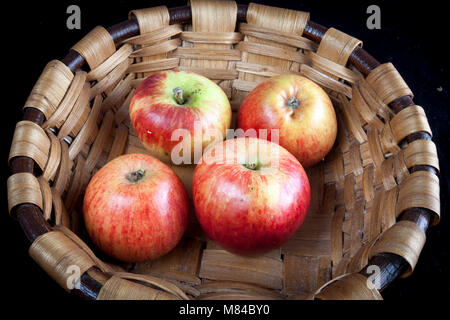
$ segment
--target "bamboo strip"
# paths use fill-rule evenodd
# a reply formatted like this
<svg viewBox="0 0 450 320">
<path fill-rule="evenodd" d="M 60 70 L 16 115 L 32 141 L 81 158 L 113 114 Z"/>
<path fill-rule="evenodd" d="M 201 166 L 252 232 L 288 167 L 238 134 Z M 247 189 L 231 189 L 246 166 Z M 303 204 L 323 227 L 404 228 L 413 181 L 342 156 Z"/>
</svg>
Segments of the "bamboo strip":
<svg viewBox="0 0 450 320">
<path fill-rule="evenodd" d="M 351 260 L 347 267 L 347 272 L 350 273 L 356 273 L 361 271 L 368 264 L 369 260 L 369 254 L 372 249 L 374 244 L 375 244 L 378 239 L 374 238 L 373 240 L 362 246 Z"/>
<path fill-rule="evenodd" d="M 274 57 L 278 59 L 287 60 L 291 62 L 296 62 L 301 64 L 308 63 L 309 61 L 308 57 L 304 54 L 298 51 L 291 49 L 279 48 L 264 44 L 245 41 L 239 43 L 236 47 L 238 50 L 243 51 L 254 54 L 271 57 Z"/>
<path fill-rule="evenodd" d="M 409 96 L 413 99 L 413 94 L 412 92 L 392 63 L 386 63 L 380 65 L 373 70 L 366 78 L 367 81 L 377 93 L 386 105 L 390 103 L 396 99 L 405 96 Z"/>
<path fill-rule="evenodd" d="M 116 51 L 116 47 L 112 38 L 108 31 L 104 28 L 100 26 L 97 26 L 83 38 L 71 48 L 78 52 L 86 61 L 91 69 L 94 69 L 102 63 Z"/>
<path fill-rule="evenodd" d="M 352 89 L 351 87 L 340 82 L 321 72 L 313 68 L 306 64 L 302 64 L 300 67 L 300 73 L 311 80 L 324 87 L 345 95 L 346 96 L 351 99 L 352 97 Z"/>
<path fill-rule="evenodd" d="M 407 136 L 413 133 L 418 132 L 427 132 L 431 137 L 432 133 L 425 112 L 422 107 L 415 105 L 406 108 L 402 110 L 393 117 L 390 123 L 392 130 L 394 136 L 397 143 L 401 141 Z"/>
<path fill-rule="evenodd" d="M 90 71 L 87 75 L 87 81 L 99 80 L 102 79 L 114 69 L 124 61 L 129 58 L 133 51 L 131 44 L 124 44 L 114 53 L 109 57 L 102 63 Z"/>
<path fill-rule="evenodd" d="M 329 28 L 322 39 L 318 48 L 317 53 L 319 55 L 338 64 L 345 66 L 351 54 L 357 46 L 362 46 L 362 41 L 348 35 L 334 28 Z"/>
<path fill-rule="evenodd" d="M 85 143 L 92 143 L 96 135 L 98 130 L 97 123 L 98 116 L 100 112 L 102 105 L 102 99 L 101 95 L 97 95 L 94 100 L 92 108 L 85 123 L 79 133 L 71 144 L 68 153 L 71 160 L 75 159 L 81 150 Z"/>
<path fill-rule="evenodd" d="M 382 164 L 385 159 L 382 150 L 379 138 L 380 138 L 377 130 L 370 127 L 367 131 L 368 142 L 369 144 L 369 148 L 372 160 L 373 163 L 376 168 L 382 165 Z"/>
<path fill-rule="evenodd" d="M 94 142 L 91 148 L 88 156 L 86 160 L 86 164 L 84 169 L 88 172 L 90 172 L 94 169 L 97 164 L 100 157 L 104 149 L 106 140 L 109 136 L 113 127 L 114 114 L 109 110 L 105 115 L 103 119 L 102 124 Z"/>
<path fill-rule="evenodd" d="M 361 118 L 367 123 L 371 125 L 374 129 L 382 130 L 384 125 L 382 121 L 378 118 L 376 112 L 371 108 L 369 106 L 365 100 L 362 96 L 361 92 L 356 83 L 352 87 L 352 98 L 350 102 L 352 106 L 358 113 Z"/>
<path fill-rule="evenodd" d="M 342 114 L 340 112 L 336 112 L 337 119 L 338 125 L 338 130 L 336 140 L 337 144 L 336 145 L 336 150 L 338 150 L 343 153 L 348 151 L 350 146 L 349 137 L 349 133 L 345 125 Z"/>
<path fill-rule="evenodd" d="M 347 81 L 352 84 L 358 81 L 359 77 L 354 71 L 343 66 L 316 53 L 312 51 L 307 52 L 307 56 L 311 62 L 313 67 L 317 67 L 319 69 L 324 71 L 328 74 L 330 74 L 336 77 Z"/>
<path fill-rule="evenodd" d="M 373 164 L 372 157 L 370 150 L 369 142 L 367 141 L 358 146 L 360 147 L 360 152 L 362 163 L 363 168 L 365 168 L 368 166 Z M 370 139 L 369 135 L 368 137 L 368 141 Z"/>
<path fill-rule="evenodd" d="M 238 72 L 234 70 L 230 69 L 207 69 L 193 68 L 181 66 L 179 69 L 185 71 L 196 73 L 204 76 L 212 80 L 232 80 L 237 79 L 238 75 Z"/>
<path fill-rule="evenodd" d="M 140 34 L 144 34 L 149 33 L 155 30 L 155 27 L 163 25 L 169 25 L 170 17 L 168 10 L 166 6 L 158 6 L 154 7 L 130 11 L 128 15 L 129 19 L 135 18 L 138 22 L 139 28 L 140 30 Z"/>
<path fill-rule="evenodd" d="M 347 274 L 332 280 L 317 291 L 314 295 L 315 298 L 322 300 L 382 300 L 382 297 L 372 282 L 362 275 L 357 273 Z"/>
<path fill-rule="evenodd" d="M 320 216 L 324 215 L 332 218 L 336 209 L 336 185 L 334 184 L 325 185 L 323 182 L 324 180 L 323 174 L 324 170 L 321 170 L 320 175 L 322 176 L 321 179 L 322 183 L 320 189 L 322 190 L 318 192 L 323 193 L 323 197 L 321 193 L 319 197 L 316 198 L 321 202 L 321 204 L 318 211 L 317 212 Z"/>
<path fill-rule="evenodd" d="M 130 92 L 131 88 L 131 84 L 136 75 L 129 73 L 125 78 L 120 80 L 120 81 L 108 95 L 102 103 L 101 114 L 105 114 L 109 110 L 117 111 L 117 106 L 122 104 L 124 100 Z"/>
<path fill-rule="evenodd" d="M 66 210 L 62 199 L 61 196 L 55 188 L 53 188 L 55 187 L 51 188 L 52 196 L 52 205 L 54 213 L 54 222 L 55 226 L 59 226 L 61 225 L 67 228 L 71 228 L 70 221 L 70 217 Z"/>
<path fill-rule="evenodd" d="M 287 33 L 295 34 L 300 36 L 302 35 L 310 16 L 307 12 L 296 11 L 287 9 L 267 6 L 254 3 L 250 3 L 247 12 L 247 21 L 249 25 L 254 25 L 258 26 L 265 22 L 264 26 L 268 29 L 276 30 Z"/>
<path fill-rule="evenodd" d="M 394 154 L 398 153 L 401 149 L 396 141 L 396 140 L 393 133 L 390 121 L 386 121 L 381 132 L 380 136 L 381 146 L 384 154 L 388 154 L 390 153 Z"/>
<path fill-rule="evenodd" d="M 72 168 L 73 163 L 69 157 L 68 147 L 66 142 L 64 140 L 60 140 L 61 148 L 61 158 L 58 171 L 54 181 L 53 187 L 59 194 L 63 194 L 67 187 L 69 182 L 70 175 L 70 171 Z"/>
<path fill-rule="evenodd" d="M 133 18 L 137 19 L 140 29 L 140 34 L 144 37 L 159 29 L 168 27 L 170 19 L 168 9 L 164 6 L 157 7 L 131 11 L 129 14 L 129 18 Z M 152 53 L 147 56 L 137 57 L 134 59 L 136 63 L 153 61 L 167 58 L 167 53 L 163 52 L 156 54 Z M 162 47 L 157 48 L 154 46 L 160 46 L 170 38 L 168 37 L 152 43 L 145 44 L 139 45 L 134 45 L 137 50 L 141 50 L 148 52 L 146 47 L 148 46 L 160 51 Z M 137 74 L 137 78 L 142 78 L 147 77 L 148 73 Z"/>
<path fill-rule="evenodd" d="M 392 117 L 393 112 L 377 93 L 367 81 L 362 74 L 358 73 L 361 79 L 356 83 L 362 98 L 375 114 L 376 114 L 386 121 Z"/>
<path fill-rule="evenodd" d="M 436 146 L 433 141 L 423 140 L 417 140 L 412 142 L 408 145 L 404 151 L 404 159 L 406 164 L 408 168 L 418 165 L 426 165 L 431 166 L 439 170 L 439 162 L 437 154 L 437 150 Z"/>
<path fill-rule="evenodd" d="M 241 52 L 237 50 L 231 49 L 220 49 L 200 48 L 178 47 L 171 55 L 171 57 L 187 59 L 202 60 L 217 60 L 219 56 L 221 60 L 228 61 L 241 61 Z"/>
<path fill-rule="evenodd" d="M 267 66 L 274 67 L 285 72 L 299 72 L 300 62 L 291 62 L 297 60 L 302 63 L 306 61 L 306 56 L 294 46 L 299 45 L 298 41 L 292 41 L 292 45 L 285 43 L 286 41 L 277 42 L 277 40 L 271 41 L 276 33 L 289 34 L 293 37 L 301 38 L 304 29 L 309 18 L 309 13 L 277 8 L 251 3 L 248 8 L 247 13 L 247 26 L 242 26 L 243 29 L 259 30 L 265 33 L 264 37 L 259 37 L 260 33 L 254 34 L 256 36 L 246 35 L 244 39 L 244 46 L 241 41 L 240 46 L 253 52 L 242 51 L 242 62 Z M 266 76 L 251 73 L 239 72 L 239 80 L 259 83 L 266 80 Z M 237 90 L 233 98 L 241 100 L 245 97 L 246 91 Z M 279 53 L 284 59 L 277 57 Z M 280 36 L 277 38 L 281 39 L 284 37 Z M 265 54 L 266 50 L 270 54 Z"/>
<path fill-rule="evenodd" d="M 128 69 L 131 63 L 131 59 L 126 59 L 120 63 L 107 75 L 101 80 L 94 85 L 91 89 L 90 95 L 90 99 L 101 93 L 105 91 L 117 82 L 124 77 L 125 74 L 129 72 Z"/>
<path fill-rule="evenodd" d="M 138 36 L 132 37 L 125 40 L 124 42 L 134 45 L 143 45 L 148 46 L 156 44 L 160 41 L 168 39 L 181 33 L 182 29 L 181 25 L 172 25 L 168 26 L 165 26 L 143 34 Z"/>
<path fill-rule="evenodd" d="M 128 128 L 124 125 L 122 124 L 121 123 L 115 131 L 115 135 L 114 140 L 112 144 L 111 151 L 109 152 L 108 159 L 105 161 L 108 162 L 121 155 L 122 155 L 125 149 L 126 144 L 128 136 Z"/>
<path fill-rule="evenodd" d="M 30 256 L 62 287 L 67 291 L 73 289 L 82 274 L 95 264 L 88 255 L 62 233 L 58 231 L 50 231 L 38 237 L 32 244 L 29 250 Z"/>
<path fill-rule="evenodd" d="M 342 94 L 339 94 L 340 107 L 346 127 L 352 134 L 360 144 L 368 140 L 367 135 L 361 126 L 357 115 L 355 111 L 350 104 L 349 99 Z"/>
<path fill-rule="evenodd" d="M 121 278 L 117 276 L 113 276 L 102 286 L 96 300 L 174 300 L 175 298 L 173 295 L 130 281 Z"/>
<path fill-rule="evenodd" d="M 179 58 L 165 58 L 167 59 L 163 59 L 145 62 L 135 63 L 136 64 L 131 64 L 126 71 L 126 73 L 137 73 L 148 72 L 159 71 L 177 68 L 180 60 Z"/>
<path fill-rule="evenodd" d="M 180 281 L 194 285 L 200 284 L 201 282 L 197 275 L 198 271 L 198 267 L 201 259 L 201 255 L 203 248 L 203 242 L 198 240 L 185 238 L 181 240 L 175 248 L 168 254 L 156 260 L 137 263 L 133 269 L 133 273 L 148 274 L 174 280 Z"/>
<path fill-rule="evenodd" d="M 69 115 L 60 129 L 57 137 L 60 139 L 72 134 L 74 137 L 78 132 L 81 128 L 82 122 L 84 123 L 84 121 L 88 115 L 89 106 L 89 97 L 91 90 L 89 84 L 85 83 L 81 93 L 76 102 Z"/>
<path fill-rule="evenodd" d="M 47 64 L 32 90 L 24 105 L 24 109 L 29 107 L 38 109 L 44 114 L 47 119 L 52 115 L 59 105 L 67 91 L 73 79 L 74 75 L 66 65 L 60 61 L 56 60 L 52 60 Z"/>
<path fill-rule="evenodd" d="M 361 198 L 360 200 L 355 201 L 355 205 L 352 209 L 348 211 L 351 215 L 350 226 L 350 257 L 354 256 L 362 245 L 363 220 L 364 202 Z"/>
<path fill-rule="evenodd" d="M 181 40 L 197 43 L 216 44 L 235 44 L 239 42 L 243 39 L 243 35 L 238 32 L 201 32 L 199 31 L 195 32 L 189 31 L 183 31 L 180 36 Z"/>
<path fill-rule="evenodd" d="M 284 257 L 284 265 L 283 293 L 290 294 L 305 294 L 312 291 L 317 288 L 319 263 L 319 258 L 312 256 L 299 256 L 287 253 Z M 309 277 L 303 277 L 306 273 Z"/>
<path fill-rule="evenodd" d="M 235 67 L 236 71 L 243 72 L 256 75 L 267 77 L 272 77 L 280 75 L 285 73 L 285 70 L 280 69 L 276 67 L 266 65 L 262 65 L 253 63 L 241 62 L 236 62 L 236 66 Z"/>
<path fill-rule="evenodd" d="M 127 280 L 133 280 L 142 282 L 160 288 L 173 295 L 178 297 L 180 299 L 186 300 L 190 300 L 182 290 L 177 286 L 168 281 L 163 280 L 149 275 L 143 275 L 125 272 L 115 272 L 114 275 Z"/>
<path fill-rule="evenodd" d="M 16 206 L 20 204 L 27 203 L 31 203 L 37 206 L 42 209 L 43 207 L 43 202 L 42 195 L 39 182 L 37 178 L 33 174 L 27 173 L 17 173 L 10 176 L 7 181 L 8 206 L 8 210 L 10 214 L 12 209 Z"/>
<path fill-rule="evenodd" d="M 55 135 L 49 130 L 47 130 L 47 134 L 50 139 L 50 149 L 47 162 L 44 169 L 42 174 L 44 178 L 48 181 L 53 181 L 54 178 L 58 169 L 61 157 L 61 145 L 59 141 Z"/>
<path fill-rule="evenodd" d="M 81 193 L 88 181 L 88 176 L 89 172 L 84 171 L 84 166 L 86 161 L 82 155 L 78 155 L 73 173 L 64 201 L 64 205 L 66 209 L 70 216 L 71 224 L 72 229 L 75 233 L 80 234 L 82 223 L 79 214 L 75 211 L 77 203 L 81 194 Z"/>
<path fill-rule="evenodd" d="M 50 145 L 50 141 L 44 130 L 36 124 L 30 121 L 23 120 L 17 123 L 15 129 L 9 154 L 8 160 L 9 164 L 14 157 L 23 156 L 33 159 L 41 169 L 44 169 L 49 158 Z"/>
<path fill-rule="evenodd" d="M 241 282 L 231 281 L 212 281 L 210 282 L 205 282 L 195 287 L 199 292 L 203 296 L 207 294 L 216 293 L 232 293 L 247 292 L 251 294 L 256 294 L 270 297 L 278 300 L 283 297 L 278 292 L 255 285 L 245 283 Z"/>
<path fill-rule="evenodd" d="M 171 39 L 151 46 L 147 46 L 136 50 L 129 56 L 135 58 L 152 56 L 164 54 L 173 51 L 179 47 L 182 41 L 178 38 L 174 38 L 176 39 Z"/>
<path fill-rule="evenodd" d="M 345 211 L 346 210 L 342 207 L 336 209 L 333 215 L 331 225 L 331 255 L 333 266 L 333 270 L 332 274 L 335 278 L 335 268 L 339 263 L 342 258 L 343 253 L 342 232 L 342 228 L 344 217 Z"/>
<path fill-rule="evenodd" d="M 45 220 L 49 220 L 51 218 L 52 206 L 52 194 L 50 186 L 47 180 L 42 176 L 41 175 L 38 179 L 40 190 L 42 194 L 42 203 L 43 203 L 42 207 L 43 215 Z"/>
<path fill-rule="evenodd" d="M 53 127 L 60 128 L 72 110 L 77 100 L 82 93 L 83 87 L 86 81 L 86 72 L 82 71 L 78 71 L 75 75 L 63 99 L 55 111 L 42 126 L 43 129 L 48 129 Z"/>
<path fill-rule="evenodd" d="M 293 33 L 285 32 L 277 30 L 266 28 L 245 23 L 239 23 L 239 30 L 241 34 L 261 39 L 270 41 L 281 44 L 287 45 L 301 49 L 313 51 L 317 50 L 318 46 L 316 43 L 308 39 Z"/>
<path fill-rule="evenodd" d="M 229 253 L 223 250 L 217 250 L 205 249 L 203 253 L 199 276 L 205 278 L 219 280 L 242 281 L 253 284 L 261 285 L 268 288 L 278 289 L 282 289 L 282 272 L 283 264 L 281 260 L 265 257 L 246 258 Z"/>
<path fill-rule="evenodd" d="M 396 186 L 388 190 L 383 191 L 382 197 L 383 201 L 380 204 L 378 217 L 382 218 L 381 219 L 381 233 L 393 226 L 396 222 L 397 215 L 396 212 L 398 196 L 398 187 Z"/>
<path fill-rule="evenodd" d="M 232 81 L 232 87 L 238 90 L 249 92 L 253 90 L 259 83 L 258 82 L 242 80 L 240 79 L 236 79 Z"/>
<path fill-rule="evenodd" d="M 409 174 L 409 171 L 405 161 L 403 153 L 398 153 L 393 156 L 394 173 L 397 184 L 401 184 L 404 180 Z"/>
<path fill-rule="evenodd" d="M 359 145 L 357 144 L 352 144 L 349 150 L 349 152 L 344 153 L 344 158 L 343 156 L 344 164 L 344 175 L 353 174 L 354 176 L 358 176 L 362 174 L 363 172 L 362 162 L 361 155 L 359 151 Z"/>
<path fill-rule="evenodd" d="M 374 172 L 373 167 L 372 165 L 365 167 L 363 174 L 363 186 L 364 198 L 366 202 L 370 202 L 374 199 L 375 195 L 374 184 Z"/>
<path fill-rule="evenodd" d="M 427 208 L 435 213 L 432 223 L 434 225 L 438 223 L 440 218 L 440 193 L 439 180 L 436 175 L 426 171 L 417 171 L 407 177 L 400 186 L 397 207 L 397 215 L 401 214 L 404 210 L 411 208 Z"/>
<path fill-rule="evenodd" d="M 129 107 L 131 100 L 132 97 L 134 93 L 134 89 L 131 89 L 125 100 L 122 104 L 118 109 L 115 115 L 115 116 L 114 120 L 116 125 L 118 125 L 125 121 L 127 118 L 129 121 Z"/>
<path fill-rule="evenodd" d="M 381 235 L 379 240 L 376 243 L 370 252 L 370 257 L 380 253 L 391 253 L 396 254 L 404 258 L 409 263 L 409 269 L 399 277 L 403 278 L 410 275 L 413 271 L 425 242 L 426 238 L 425 234 L 415 222 L 402 220 L 398 222 Z"/>
<path fill-rule="evenodd" d="M 384 187 L 385 190 L 389 190 L 393 188 L 397 185 L 394 175 L 394 164 L 393 159 L 394 158 L 390 157 L 384 161 L 379 169 Z"/>
</svg>

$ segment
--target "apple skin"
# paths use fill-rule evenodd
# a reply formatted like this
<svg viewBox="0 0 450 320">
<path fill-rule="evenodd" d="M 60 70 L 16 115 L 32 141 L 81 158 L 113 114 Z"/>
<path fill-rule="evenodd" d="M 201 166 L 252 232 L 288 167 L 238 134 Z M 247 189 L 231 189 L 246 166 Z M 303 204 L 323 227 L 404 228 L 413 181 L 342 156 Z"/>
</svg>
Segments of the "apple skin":
<svg viewBox="0 0 450 320">
<path fill-rule="evenodd" d="M 285 74 L 271 78 L 255 87 L 244 99 L 239 110 L 237 120 L 237 127 L 246 130 L 253 128 L 258 133 L 260 129 L 279 129 L 279 143 L 296 157 L 304 167 L 309 167 L 319 162 L 329 153 L 333 146 L 337 135 L 337 123 L 335 111 L 329 97 L 321 87 L 312 81 L 304 77 L 291 74 Z M 295 97 L 300 105 L 294 109 L 287 106 L 288 100 Z M 266 139 L 271 140 L 270 130 Z"/>
<path fill-rule="evenodd" d="M 192 145 L 191 154 L 193 154 L 195 140 L 201 144 L 202 150 L 213 141 L 204 134 L 208 130 L 216 130 L 226 137 L 226 130 L 230 128 L 232 111 L 227 96 L 217 84 L 205 77 L 191 72 L 176 70 L 168 70 L 155 73 L 146 78 L 136 89 L 130 102 L 129 112 L 132 124 L 139 139 L 151 153 L 160 159 L 168 160 L 172 150 L 180 141 L 171 141 L 173 131 L 177 129 L 185 129 L 189 131 Z M 187 101 L 185 104 L 179 104 L 176 100 L 172 91 L 176 88 L 181 88 Z M 202 136 L 195 135 L 194 128 L 195 121 L 201 125 Z"/>
<path fill-rule="evenodd" d="M 187 227 L 189 212 L 189 199 L 184 186 L 176 174 L 166 165 L 160 161 L 150 156 L 142 154 L 128 154 L 119 157 L 109 162 L 94 175 L 87 186 L 83 204 L 84 221 L 89 235 L 93 241 L 103 252 L 116 259 L 126 262 L 137 262 L 155 259 L 167 253 L 175 247 L 180 240 Z M 128 174 L 144 169 L 143 177 L 138 182 L 133 182 L 128 179 Z"/>
<path fill-rule="evenodd" d="M 227 250 L 240 255 L 250 255 L 261 254 L 277 248 L 290 239 L 303 223 L 310 203 L 310 186 L 306 173 L 297 159 L 286 150 L 277 144 L 261 139 L 247 137 L 227 140 L 213 145 L 204 154 L 201 161 L 195 168 L 193 180 L 193 198 L 197 219 L 208 237 Z M 239 160 L 239 156 L 248 159 L 252 145 L 259 149 L 257 160 L 258 166 L 253 170 L 246 167 L 248 161 L 243 164 Z M 277 164 L 271 152 L 275 149 L 278 153 Z M 225 162 L 221 161 L 224 153 L 228 153 Z M 206 161 L 207 156 L 210 160 Z"/>
</svg>

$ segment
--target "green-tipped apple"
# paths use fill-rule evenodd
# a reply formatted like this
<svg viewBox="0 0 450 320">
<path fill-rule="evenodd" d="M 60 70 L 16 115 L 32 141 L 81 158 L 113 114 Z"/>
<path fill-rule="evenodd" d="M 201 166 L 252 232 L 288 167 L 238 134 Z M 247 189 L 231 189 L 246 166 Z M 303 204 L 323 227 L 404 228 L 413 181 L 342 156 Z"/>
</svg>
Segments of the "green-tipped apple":
<svg viewBox="0 0 450 320">
<path fill-rule="evenodd" d="M 201 152 L 211 143 L 216 140 L 216 136 L 209 133 L 220 133 L 222 140 L 226 135 L 226 130 L 230 128 L 232 114 L 230 104 L 225 93 L 217 84 L 205 77 L 191 72 L 176 70 L 169 70 L 155 73 L 146 78 L 137 88 L 132 97 L 129 110 L 132 124 L 139 139 L 152 155 L 164 160 L 179 164 L 188 162 L 193 163 L 195 150 L 201 157 Z M 174 150 L 177 145 L 181 147 Z M 177 157 L 176 162 L 172 156 Z"/>
<path fill-rule="evenodd" d="M 239 110 L 237 120 L 237 126 L 244 130 L 255 129 L 257 133 L 262 129 L 279 129 L 279 143 L 296 157 L 304 167 L 309 167 L 319 162 L 329 153 L 333 146 L 337 135 L 337 123 L 335 111 L 329 97 L 321 87 L 312 81 L 302 76 L 291 74 L 285 74 L 271 78 L 255 87 L 244 99 Z M 267 140 L 271 139 L 269 130 Z"/>
</svg>

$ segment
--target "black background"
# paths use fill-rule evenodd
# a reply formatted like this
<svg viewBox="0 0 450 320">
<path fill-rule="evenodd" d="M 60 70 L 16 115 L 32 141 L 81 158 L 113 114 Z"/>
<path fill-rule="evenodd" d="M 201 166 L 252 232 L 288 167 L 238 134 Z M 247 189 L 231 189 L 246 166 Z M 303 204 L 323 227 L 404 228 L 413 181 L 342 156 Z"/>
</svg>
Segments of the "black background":
<svg viewBox="0 0 450 320">
<path fill-rule="evenodd" d="M 449 297 L 450 288 L 448 258 L 449 230 L 448 225 L 449 155 L 450 115 L 448 50 L 446 46 L 449 29 L 447 25 L 450 15 L 450 6 L 441 2 L 430 1 L 424 2 L 373 1 L 300 1 L 290 2 L 257 0 L 253 2 L 311 12 L 311 20 L 328 27 L 332 26 L 362 40 L 365 49 L 381 62 L 392 62 L 403 76 L 415 95 L 414 101 L 425 108 L 433 133 L 433 139 L 438 147 L 441 169 L 441 223 L 427 232 L 427 241 L 413 275 L 406 279 L 398 279 L 382 293 L 387 301 L 435 300 Z M 21 120 L 23 104 L 46 63 L 53 59 L 62 59 L 73 44 L 97 25 L 110 26 L 127 19 L 129 10 L 162 5 L 173 7 L 185 5 L 185 1 L 64 1 L 57 2 L 31 2 L 13 1 L 2 5 L 2 62 L 3 80 L 1 97 L 3 118 L 1 122 L 3 131 L 2 166 L 4 170 L 1 197 L 4 202 L 2 218 L 2 275 L 6 281 L 2 281 L 2 291 L 7 292 L 11 301 L 21 301 L 24 307 L 32 302 L 51 308 L 64 302 L 80 303 L 78 298 L 70 296 L 48 277 L 28 256 L 28 244 L 17 222 L 8 216 L 6 201 L 6 180 L 10 173 L 7 167 L 7 158 L 15 124 Z M 81 9 L 81 30 L 68 30 L 66 26 L 67 6 L 77 4 Z M 366 26 L 367 15 L 366 10 L 371 3 L 381 7 L 381 30 L 369 30 Z M 244 0 L 237 3 L 249 3 Z"/>
</svg>

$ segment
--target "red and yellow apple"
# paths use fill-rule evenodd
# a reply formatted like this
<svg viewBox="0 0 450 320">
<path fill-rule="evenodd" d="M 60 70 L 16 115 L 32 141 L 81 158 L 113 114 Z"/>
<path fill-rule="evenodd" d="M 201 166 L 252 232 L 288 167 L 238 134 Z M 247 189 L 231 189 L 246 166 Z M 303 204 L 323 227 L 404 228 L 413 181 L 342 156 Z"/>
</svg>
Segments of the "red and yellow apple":
<svg viewBox="0 0 450 320">
<path fill-rule="evenodd" d="M 201 157 L 201 151 L 216 139 L 207 134 L 207 130 L 219 132 L 224 138 L 231 123 L 231 108 L 227 96 L 217 84 L 205 77 L 191 72 L 175 70 L 156 72 L 146 78 L 135 90 L 130 103 L 129 111 L 132 124 L 139 139 L 150 152 L 158 158 L 170 161 L 172 151 L 177 144 L 181 143 L 183 139 L 189 139 L 189 149 L 190 153 L 188 159 L 193 159 L 195 145 L 201 146 L 199 151 Z M 182 138 L 176 133 L 177 129 L 184 130 L 185 134 Z M 188 151 L 182 149 L 181 153 Z M 181 157 L 186 157 L 184 153 Z"/>
<path fill-rule="evenodd" d="M 109 162 L 94 175 L 87 186 L 83 206 L 84 219 L 87 230 L 94 243 L 105 253 L 121 261 L 130 262 L 146 261 L 157 258 L 167 253 L 175 247 L 180 240 L 187 227 L 189 211 L 189 199 L 184 186 L 176 174 L 166 165 L 160 161 L 150 156 L 142 154 L 129 154 L 118 157 Z"/>
<path fill-rule="evenodd" d="M 336 115 L 331 100 L 322 88 L 312 81 L 304 77 L 292 74 L 285 74 L 271 78 L 255 87 L 244 99 L 239 110 L 237 120 L 237 127 L 244 130 L 253 129 L 258 133 L 260 129 L 279 129 L 279 144 L 285 148 L 297 158 L 304 167 L 312 166 L 322 160 L 333 147 L 337 133 L 337 124 Z M 267 139 L 271 139 L 270 130 Z"/>
<path fill-rule="evenodd" d="M 286 150 L 277 144 L 261 139 L 245 137 L 232 139 L 217 143 L 208 148 L 194 172 L 193 183 L 193 200 L 198 221 L 208 237 L 227 250 L 239 254 L 257 254 L 269 251 L 280 246 L 293 236 L 304 221 L 310 202 L 310 185 L 306 174 L 302 166 L 296 158 Z"/>
</svg>

